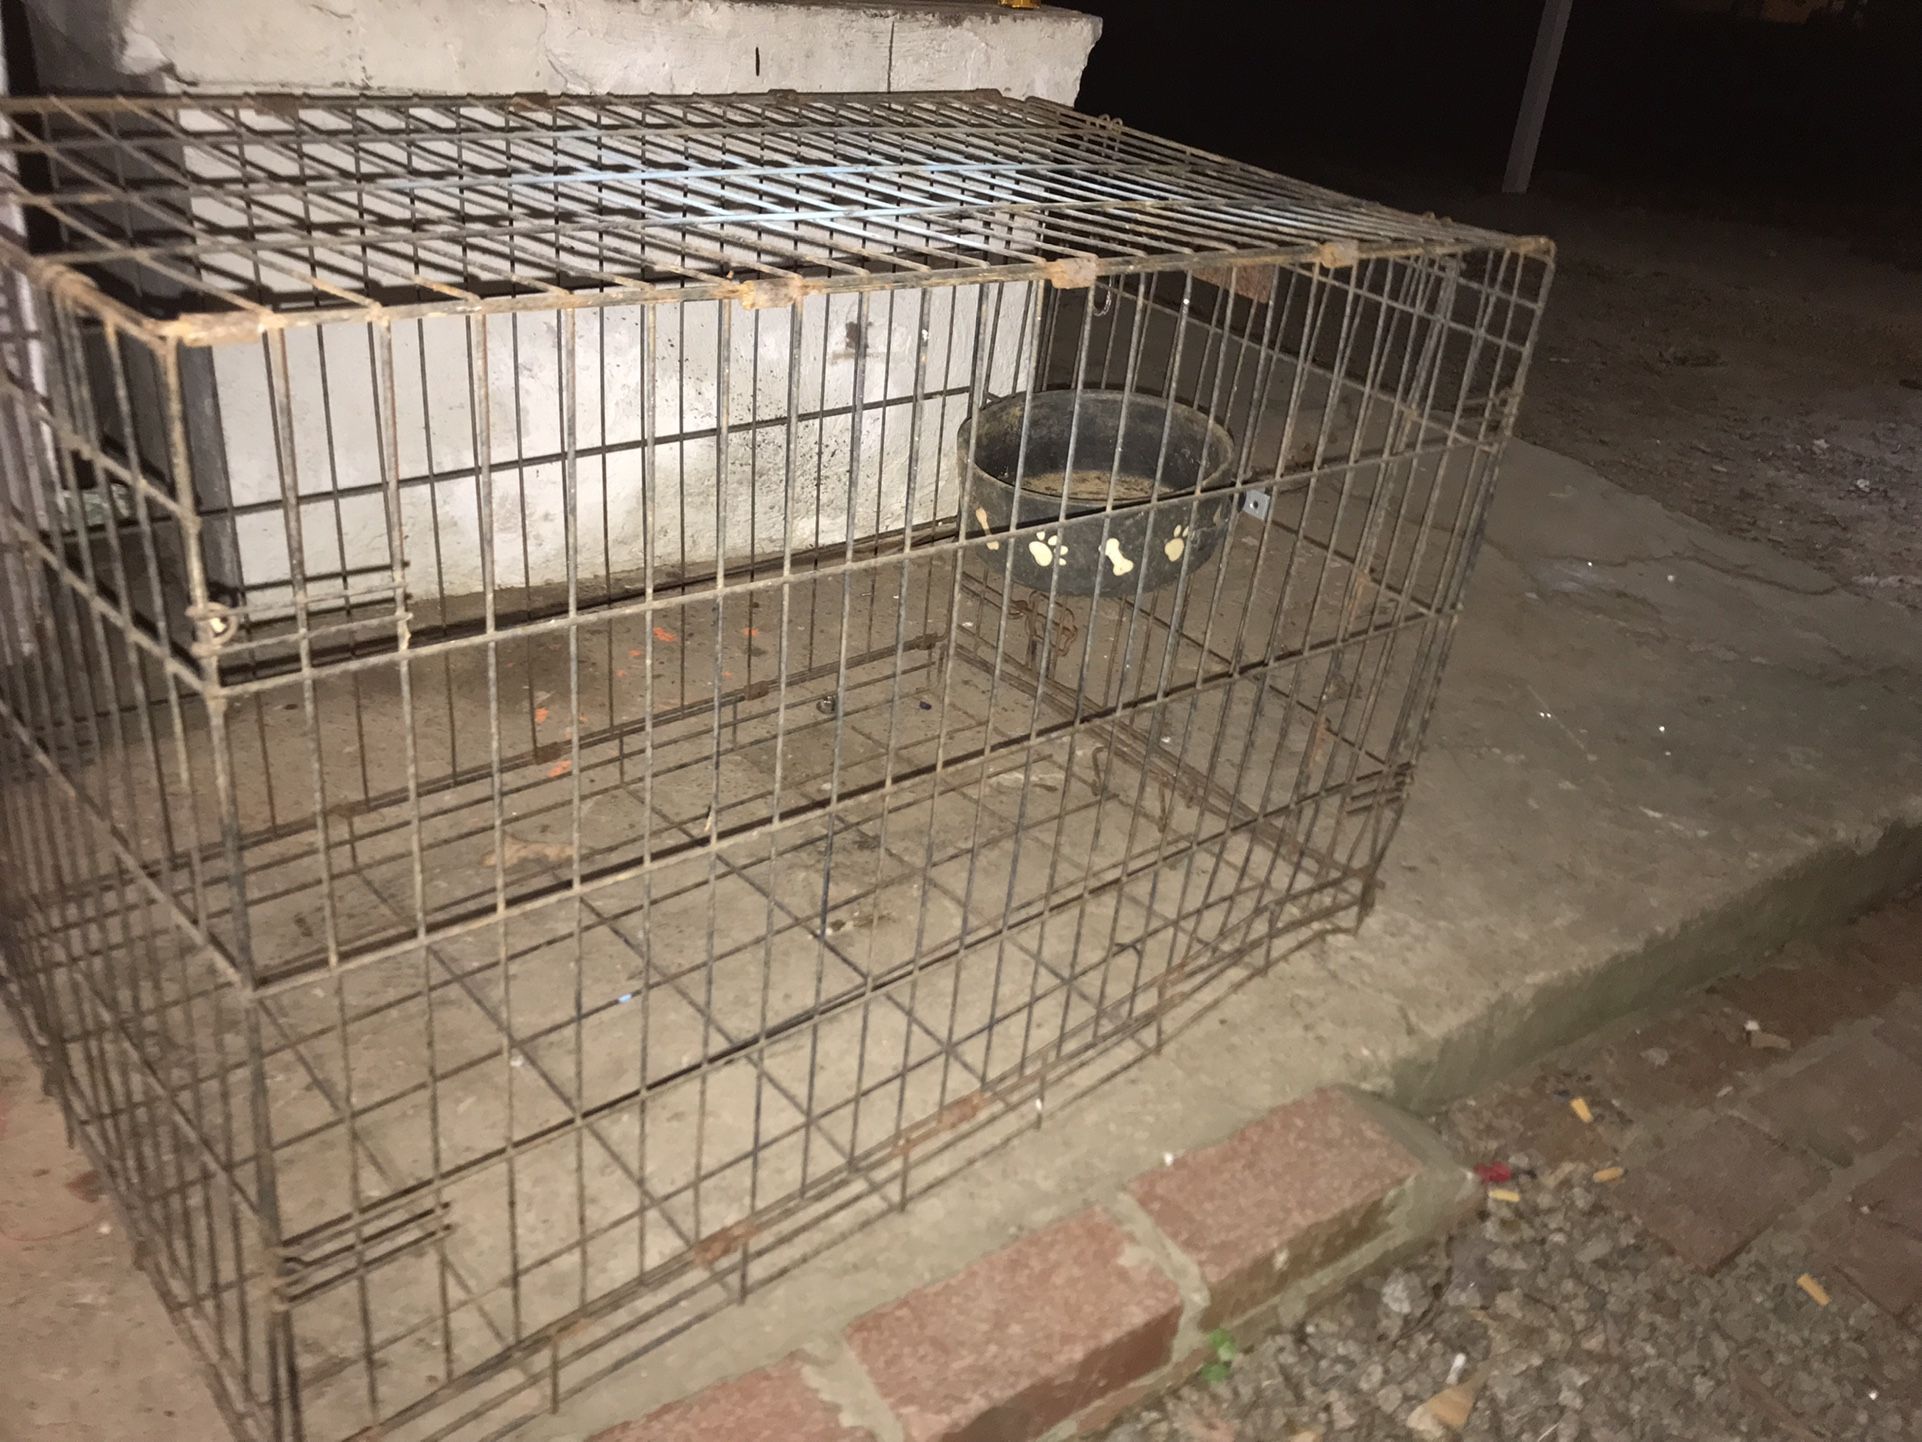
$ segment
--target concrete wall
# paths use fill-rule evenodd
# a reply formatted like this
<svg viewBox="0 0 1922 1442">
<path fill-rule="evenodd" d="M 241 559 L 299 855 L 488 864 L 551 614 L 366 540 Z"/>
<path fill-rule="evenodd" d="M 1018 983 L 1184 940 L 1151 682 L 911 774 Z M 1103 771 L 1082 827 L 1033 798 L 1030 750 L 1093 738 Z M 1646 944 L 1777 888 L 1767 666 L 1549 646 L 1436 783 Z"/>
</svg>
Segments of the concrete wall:
<svg viewBox="0 0 1922 1442">
<path fill-rule="evenodd" d="M 1066 9 L 1015 10 L 992 3 L 779 3 L 773 0 L 237 0 L 27 0 L 41 78 L 50 88 L 177 90 L 200 88 L 378 89 L 427 92 L 722 93 L 776 89 L 864 91 L 989 88 L 1072 103 L 1101 22 Z"/>
<path fill-rule="evenodd" d="M 16 438 L 9 442 L 0 434 L 0 539 L 0 609 L 12 612 L 5 623 L 0 623 L 0 664 L 10 664 L 31 653 L 35 644 L 35 623 L 44 605 L 40 566 L 28 558 L 21 545 L 26 536 L 48 524 L 46 498 L 35 490 L 36 474 L 50 474 L 51 454 L 44 449 L 37 463 L 19 450 L 39 444 L 39 437 L 22 425 L 16 403 L 6 402 L 0 410 L 0 423 Z M 32 296 L 19 275 L 0 277 L 0 316 L 30 317 Z M 45 361 L 39 343 L 26 342 L 26 382 L 38 393 L 45 393 Z M 25 224 L 19 205 L 0 205 L 0 231 L 17 244 L 24 238 Z M 0 48 L 0 95 L 10 89 L 4 65 L 4 50 Z M 13 156 L 0 157 L 0 165 L 10 177 L 18 171 Z M 11 354 L 0 352 L 9 366 L 17 363 Z"/>
<path fill-rule="evenodd" d="M 1021 383 L 1024 286 L 959 287 L 938 293 L 921 319 L 911 297 L 875 296 L 863 324 L 850 297 L 804 303 L 800 427 L 809 511 L 781 516 L 787 440 L 787 313 L 729 310 L 730 344 L 720 347 L 715 304 L 656 310 L 651 359 L 656 475 L 644 494 L 639 467 L 643 319 L 637 307 L 581 315 L 570 391 L 553 316 L 492 325 L 484 380 L 473 381 L 464 322 L 430 322 L 396 330 L 396 426 L 408 588 L 419 595 L 479 588 L 482 531 L 471 391 L 489 392 L 495 574 L 501 584 L 556 584 L 567 575 L 561 465 L 560 414 L 572 407 L 578 448 L 625 447 L 578 466 L 574 535 L 582 575 L 693 565 L 743 551 L 827 543 L 955 513 L 951 443 L 971 386 L 977 311 L 996 317 L 977 378 L 998 395 Z M 1071 103 L 1100 22 L 1067 10 L 1012 10 L 996 4 L 766 3 L 760 0 L 308 0 L 28 0 L 41 76 L 51 88 L 171 91 L 203 89 L 389 90 L 410 92 L 721 93 L 774 89 L 872 91 L 988 88 Z M 290 339 L 287 377 L 294 484 L 302 498 L 298 552 L 308 575 L 371 585 L 390 565 L 368 335 L 341 325 Z M 208 575 L 258 605 L 285 600 L 295 535 L 276 507 L 286 467 L 276 438 L 266 353 L 249 346 L 222 348 L 188 377 L 201 435 L 196 476 L 208 509 L 243 508 L 230 525 L 217 519 L 206 530 Z M 672 438 L 713 428 L 725 364 L 730 443 Z M 926 343 L 926 392 L 947 392 L 910 425 L 917 359 Z M 862 426 L 830 412 L 851 403 L 858 354 L 863 375 Z"/>
<path fill-rule="evenodd" d="M 564 582 L 570 536 L 581 581 L 653 567 L 658 575 L 702 567 L 717 555 L 771 557 L 956 515 L 960 484 L 952 443 L 977 377 L 994 394 L 1010 392 L 1027 372 L 1031 286 L 1011 283 L 911 291 L 809 297 L 795 344 L 790 310 L 745 311 L 716 301 L 579 311 L 490 317 L 482 356 L 465 320 L 448 316 L 394 327 L 392 418 L 407 588 L 420 597 L 481 590 L 483 543 L 489 533 L 497 585 Z M 319 604 L 339 596 L 341 577 L 358 589 L 377 588 L 391 573 L 377 369 L 364 327 L 336 324 L 288 332 L 284 385 L 293 426 L 289 445 L 277 446 L 273 367 L 263 346 L 222 346 L 211 351 L 214 454 L 195 457 L 201 481 L 222 474 L 234 529 L 208 538 L 210 572 L 258 607 L 285 599 L 294 538 L 280 499 L 287 470 L 300 497 L 299 554 Z M 574 450 L 572 528 L 565 523 L 565 452 Z"/>
</svg>

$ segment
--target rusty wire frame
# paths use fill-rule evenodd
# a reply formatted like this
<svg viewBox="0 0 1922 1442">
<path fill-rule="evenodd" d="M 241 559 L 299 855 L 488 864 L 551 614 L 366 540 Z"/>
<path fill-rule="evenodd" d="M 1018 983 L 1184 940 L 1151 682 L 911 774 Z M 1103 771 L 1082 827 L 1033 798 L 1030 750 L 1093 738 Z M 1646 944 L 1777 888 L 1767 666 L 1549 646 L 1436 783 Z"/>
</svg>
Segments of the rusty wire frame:
<svg viewBox="0 0 1922 1442">
<path fill-rule="evenodd" d="M 1363 916 L 1405 797 L 1550 278 L 1548 247 L 1354 201 L 1042 103 L 978 93 L 869 96 L 40 100 L 7 102 L 0 534 L 0 984 L 238 1434 L 283 1439 L 490 1437 L 772 1277 L 1159 1045 L 1168 1028 L 1307 935 Z M 996 399 L 1065 391 L 1178 401 L 1232 439 L 1227 535 L 1165 587 L 1116 562 L 1085 596 L 1018 582 L 1017 558 L 1059 550 L 1075 465 L 1054 518 L 994 526 L 974 506 L 960 423 Z M 1202 518 L 1202 488 L 1123 495 L 1117 445 L 1093 513 L 1151 515 L 1173 561 Z"/>
</svg>

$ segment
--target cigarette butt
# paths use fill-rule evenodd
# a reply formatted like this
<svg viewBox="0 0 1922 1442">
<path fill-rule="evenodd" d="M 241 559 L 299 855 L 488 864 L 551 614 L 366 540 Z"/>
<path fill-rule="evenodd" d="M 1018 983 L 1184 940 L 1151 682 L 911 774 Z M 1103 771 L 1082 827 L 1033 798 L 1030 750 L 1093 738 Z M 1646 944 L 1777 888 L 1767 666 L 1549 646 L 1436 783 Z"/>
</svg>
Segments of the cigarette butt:
<svg viewBox="0 0 1922 1442">
<path fill-rule="evenodd" d="M 1620 1180 L 1624 1174 L 1624 1169 L 1620 1166 L 1608 1166 L 1595 1171 L 1592 1180 L 1598 1183 L 1612 1183 Z"/>
<path fill-rule="evenodd" d="M 1830 1303 L 1830 1295 L 1819 1281 L 1810 1274 L 1805 1273 L 1797 1278 L 1797 1286 L 1809 1296 L 1818 1306 L 1825 1307 Z"/>
<path fill-rule="evenodd" d="M 1576 1117 L 1584 1124 L 1590 1124 L 1593 1120 L 1593 1113 L 1584 1098 L 1578 1096 L 1571 1099 L 1569 1105 Z"/>
<path fill-rule="evenodd" d="M 1508 1188 L 1490 1188 L 1486 1194 L 1489 1200 L 1510 1203 L 1519 1203 L 1522 1198 L 1518 1191 Z"/>
</svg>

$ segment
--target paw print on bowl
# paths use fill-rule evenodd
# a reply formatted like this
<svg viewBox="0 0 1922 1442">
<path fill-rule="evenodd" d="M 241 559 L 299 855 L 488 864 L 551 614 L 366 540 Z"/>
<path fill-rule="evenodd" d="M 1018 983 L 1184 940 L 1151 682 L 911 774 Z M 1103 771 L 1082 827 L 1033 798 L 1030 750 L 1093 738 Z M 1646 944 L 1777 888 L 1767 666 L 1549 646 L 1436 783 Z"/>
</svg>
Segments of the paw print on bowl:
<svg viewBox="0 0 1922 1442">
<path fill-rule="evenodd" d="M 1058 533 L 1044 533 L 1028 541 L 1029 553 L 1035 564 L 1044 568 L 1060 564 L 1067 556 L 1068 550 Z"/>
<path fill-rule="evenodd" d="M 1178 562 L 1186 550 L 1189 528 L 1184 524 L 1177 524 L 1170 538 L 1164 543 L 1163 552 L 1169 562 Z"/>
<path fill-rule="evenodd" d="M 985 507 L 977 506 L 975 513 L 980 529 L 985 533 L 992 533 L 992 523 Z M 991 539 L 986 542 L 987 551 L 994 552 L 1000 550 L 1000 541 Z"/>
</svg>

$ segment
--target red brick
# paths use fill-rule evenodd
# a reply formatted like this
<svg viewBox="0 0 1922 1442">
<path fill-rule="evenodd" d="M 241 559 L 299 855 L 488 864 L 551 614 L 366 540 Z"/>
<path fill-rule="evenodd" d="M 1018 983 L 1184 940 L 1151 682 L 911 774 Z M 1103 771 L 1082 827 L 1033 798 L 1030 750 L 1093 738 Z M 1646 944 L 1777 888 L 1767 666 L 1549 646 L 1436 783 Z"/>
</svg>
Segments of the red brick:
<svg viewBox="0 0 1922 1442">
<path fill-rule="evenodd" d="M 1922 1239 L 1851 1205 L 1842 1205 L 1826 1215 L 1812 1231 L 1817 1246 L 1829 1263 L 1841 1271 L 1876 1305 L 1898 1318 L 1922 1300 Z"/>
<path fill-rule="evenodd" d="M 639 1420 L 623 1423 L 595 1435 L 591 1442 L 875 1442 L 871 1432 L 844 1424 L 838 1409 L 814 1392 L 797 1361 L 791 1358 L 757 1371 L 713 1385 L 690 1397 L 660 1409 Z"/>
<path fill-rule="evenodd" d="M 1824 1174 L 1808 1160 L 1739 1118 L 1723 1115 L 1650 1162 L 1631 1169 L 1626 1180 L 1610 1190 L 1616 1199 L 1689 1264 L 1707 1272 L 1719 1267 L 1792 1206 L 1809 1197 L 1822 1183 Z"/>
<path fill-rule="evenodd" d="M 1165 1384 L 1165 1374 L 1128 1385 L 1091 1405 L 1075 1417 L 1070 1435 L 1078 1437 L 1101 1435 L 1125 1415 L 1135 1410 L 1159 1392 Z"/>
<path fill-rule="evenodd" d="M 1619 1155 L 1629 1130 L 1620 1111 L 1595 1091 L 1590 1077 L 1556 1067 L 1531 1071 L 1456 1103 L 1448 1112 L 1449 1121 L 1473 1162 L 1506 1161 L 1518 1150 L 1526 1149 L 1549 1168 L 1568 1160 L 1599 1166 Z M 1592 1124 L 1583 1124 L 1569 1106 L 1571 1096 L 1585 1095 L 1591 1104 Z"/>
<path fill-rule="evenodd" d="M 1922 1240 L 1922 1149 L 1904 1154 L 1884 1168 L 1878 1175 L 1856 1188 L 1851 1200 L 1857 1208 Z"/>
<path fill-rule="evenodd" d="M 1591 1104 L 1599 1097 L 1615 1104 L 1631 1119 L 1645 1123 L 1667 1110 L 1711 1104 L 1722 1091 L 1751 1072 L 1780 1059 L 1780 1052 L 1755 1049 L 1742 1024 L 1749 1018 L 1720 999 L 1704 996 L 1693 999 L 1678 1013 L 1645 1022 L 1602 1043 L 1586 1058 L 1584 1068 L 1592 1082 Z"/>
<path fill-rule="evenodd" d="M 1898 986 L 1922 985 L 1922 898 L 1912 898 L 1907 901 L 1882 908 L 1854 922 L 1843 934 L 1847 944 Z"/>
<path fill-rule="evenodd" d="M 907 1442 L 1026 1442 L 1167 1362 L 1182 1309 L 1179 1291 L 1114 1221 L 1099 1210 L 1089 1210 L 1007 1246 L 947 1280 L 925 1287 L 854 1322 L 846 1334 L 850 1347 L 901 1424 Z"/>
<path fill-rule="evenodd" d="M 1886 1009 L 1876 1029 L 1876 1035 L 1886 1044 L 1916 1063 L 1922 1064 L 1922 998 L 1912 995 L 1898 1001 Z"/>
<path fill-rule="evenodd" d="M 1231 1320 L 1269 1298 L 1279 1286 L 1377 1235 L 1386 1202 L 1397 1188 L 1418 1174 L 1421 1164 L 1348 1094 L 1326 1089 L 1279 1109 L 1218 1145 L 1191 1153 L 1138 1178 L 1129 1189 L 1166 1237 L 1196 1263 L 1211 1292 L 1204 1326 Z"/>
<path fill-rule="evenodd" d="M 1849 1165 L 1861 1156 L 1882 1146 L 1911 1118 L 1922 1114 L 1922 1064 L 1909 1060 L 1873 1035 L 1858 1035 L 1845 1046 L 1797 1072 L 1771 1079 L 1751 1100 L 1750 1107 L 1772 1133 L 1785 1142 L 1805 1148 L 1837 1165 Z"/>
<path fill-rule="evenodd" d="M 1784 949 L 1782 963 L 1765 971 L 1720 981 L 1711 990 L 1766 1031 L 1781 1036 L 1798 1046 L 1822 1037 L 1848 1023 L 1872 1015 L 1893 996 L 1896 988 L 1882 970 L 1867 964 L 1849 948 L 1840 943 L 1820 948 L 1800 942 Z"/>
</svg>

